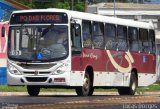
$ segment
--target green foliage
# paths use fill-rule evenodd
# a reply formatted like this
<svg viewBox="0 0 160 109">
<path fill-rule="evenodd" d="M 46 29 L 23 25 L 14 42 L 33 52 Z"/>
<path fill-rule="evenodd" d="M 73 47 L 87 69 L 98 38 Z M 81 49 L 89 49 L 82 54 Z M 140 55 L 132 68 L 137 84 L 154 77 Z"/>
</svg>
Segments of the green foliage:
<svg viewBox="0 0 160 109">
<path fill-rule="evenodd" d="M 85 3 L 80 1 L 79 0 L 76 4 L 75 2 L 74 9 L 74 10 L 81 11 L 81 12 L 85 11 Z"/>
<path fill-rule="evenodd" d="M 64 2 L 57 2 L 57 4 L 52 7 L 56 8 L 67 9 L 70 9 L 69 1 L 68 3 L 67 0 L 64 0 Z"/>
<path fill-rule="evenodd" d="M 34 9 L 39 9 L 54 8 L 69 9 L 71 9 L 72 5 L 71 0 L 52 0 L 44 1 L 38 0 L 40 1 L 36 0 L 16 0 L 17 2 L 25 5 L 30 7 Z M 85 4 L 84 0 L 74 0 L 74 4 L 73 7 L 74 5 L 73 9 L 79 11 L 85 11 Z"/>
<path fill-rule="evenodd" d="M 19 3 L 21 3 L 28 6 L 29 4 L 30 6 L 30 4 L 29 0 L 15 0 Z"/>
</svg>

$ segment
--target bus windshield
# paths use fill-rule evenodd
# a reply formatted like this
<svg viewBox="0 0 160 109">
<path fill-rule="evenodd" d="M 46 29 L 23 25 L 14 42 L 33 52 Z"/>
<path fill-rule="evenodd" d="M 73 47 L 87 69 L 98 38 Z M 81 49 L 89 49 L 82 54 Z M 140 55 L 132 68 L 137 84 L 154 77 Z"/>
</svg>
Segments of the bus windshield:
<svg viewBox="0 0 160 109">
<path fill-rule="evenodd" d="M 35 62 L 48 61 L 46 62 L 53 61 L 63 59 L 67 57 L 68 53 L 68 26 L 64 25 L 37 25 L 31 26 L 24 25 L 20 26 L 12 26 L 10 27 L 8 45 L 8 58 L 13 59 L 11 60 L 23 61 L 27 62 L 28 61 L 37 61 Z"/>
</svg>

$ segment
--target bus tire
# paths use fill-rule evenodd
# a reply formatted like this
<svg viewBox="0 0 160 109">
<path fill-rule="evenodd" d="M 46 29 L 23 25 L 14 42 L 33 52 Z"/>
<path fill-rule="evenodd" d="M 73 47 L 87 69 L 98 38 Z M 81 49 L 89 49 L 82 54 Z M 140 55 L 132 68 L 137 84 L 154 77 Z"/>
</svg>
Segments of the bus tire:
<svg viewBox="0 0 160 109">
<path fill-rule="evenodd" d="M 94 89 L 91 84 L 90 74 L 89 76 L 88 72 L 86 72 L 84 78 L 83 82 L 83 86 L 79 87 L 78 87 L 75 89 L 78 96 L 91 96 L 93 93 Z"/>
<path fill-rule="evenodd" d="M 94 91 L 94 87 L 92 86 L 91 85 L 90 90 L 88 96 L 92 96 Z"/>
<path fill-rule="evenodd" d="M 27 86 L 27 91 L 30 96 L 38 96 L 38 95 L 40 91 L 40 87 L 38 86 Z"/>
<path fill-rule="evenodd" d="M 136 89 L 138 86 L 138 81 L 136 76 L 134 72 L 132 72 L 131 75 L 130 83 L 129 87 L 124 87 L 118 88 L 118 93 L 121 95 L 135 95 L 136 91 Z"/>
</svg>

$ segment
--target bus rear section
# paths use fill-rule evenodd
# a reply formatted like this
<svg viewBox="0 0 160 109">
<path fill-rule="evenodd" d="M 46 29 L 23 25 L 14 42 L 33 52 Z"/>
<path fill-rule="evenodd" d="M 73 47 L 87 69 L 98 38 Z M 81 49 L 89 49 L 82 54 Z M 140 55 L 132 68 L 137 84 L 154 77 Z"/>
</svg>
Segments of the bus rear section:
<svg viewBox="0 0 160 109">
<path fill-rule="evenodd" d="M 0 41 L 0 85 L 8 84 L 7 83 L 7 77 L 6 74 L 7 76 L 6 68 L 7 54 L 6 50 L 7 52 L 7 44 L 8 30 L 8 22 L 1 22 L 0 25 L 0 36 L 1 34 Z"/>
</svg>

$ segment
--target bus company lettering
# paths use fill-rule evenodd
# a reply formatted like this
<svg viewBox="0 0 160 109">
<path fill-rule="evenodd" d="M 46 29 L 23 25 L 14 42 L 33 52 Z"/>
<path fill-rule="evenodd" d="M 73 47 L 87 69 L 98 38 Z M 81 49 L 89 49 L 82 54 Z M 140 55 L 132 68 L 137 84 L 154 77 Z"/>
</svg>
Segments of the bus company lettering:
<svg viewBox="0 0 160 109">
<path fill-rule="evenodd" d="M 26 16 L 28 15 L 23 15 L 21 16 L 20 17 L 20 21 L 34 21 L 32 22 L 37 21 L 59 21 L 60 20 L 60 16 L 58 15 L 32 15 Z"/>
<path fill-rule="evenodd" d="M 98 56 L 92 53 L 88 54 L 85 54 L 83 51 L 83 57 L 85 58 L 89 58 L 97 60 L 98 58 Z"/>
<path fill-rule="evenodd" d="M 125 60 L 126 59 L 128 63 L 128 67 L 126 68 L 121 66 L 116 62 L 111 54 L 112 53 L 108 50 L 106 51 L 109 58 L 113 66 L 120 72 L 122 72 L 127 73 L 131 71 L 132 67 L 132 63 L 134 63 L 134 60 L 131 54 L 129 53 L 131 52 L 126 52 L 125 56 Z"/>
</svg>

